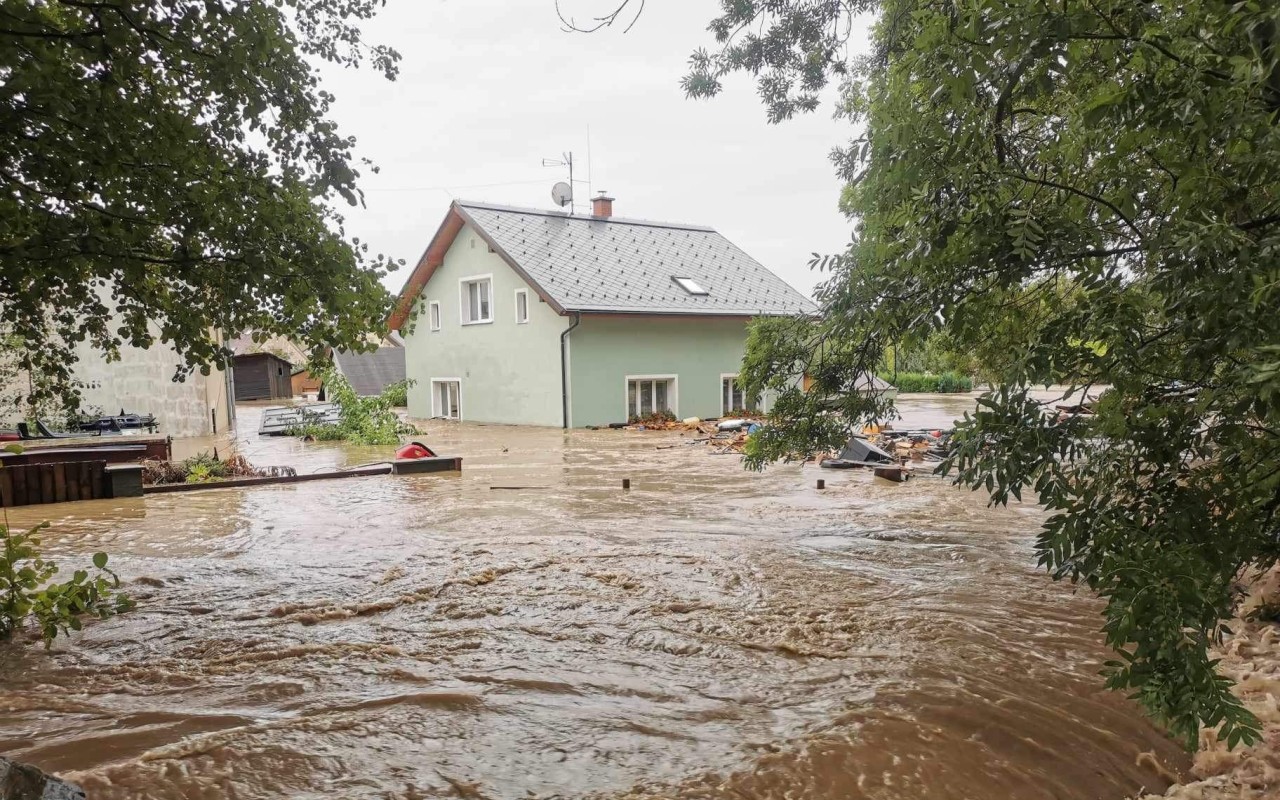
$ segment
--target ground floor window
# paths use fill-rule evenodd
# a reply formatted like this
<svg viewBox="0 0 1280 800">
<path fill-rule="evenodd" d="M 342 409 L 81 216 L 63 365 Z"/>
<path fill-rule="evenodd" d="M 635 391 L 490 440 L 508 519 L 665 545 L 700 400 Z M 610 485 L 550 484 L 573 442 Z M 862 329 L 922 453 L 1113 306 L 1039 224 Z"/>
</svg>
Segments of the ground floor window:
<svg viewBox="0 0 1280 800">
<path fill-rule="evenodd" d="M 656 413 L 674 414 L 676 406 L 676 378 L 672 376 L 627 377 L 627 397 L 628 419 L 637 418 L 644 418 Z"/>
<path fill-rule="evenodd" d="M 460 381 L 454 379 L 432 380 L 433 404 L 432 417 L 437 418 L 459 420 L 461 416 L 460 409 Z"/>
<path fill-rule="evenodd" d="M 761 408 L 757 397 L 745 397 L 741 383 L 736 375 L 725 374 L 721 376 L 721 415 L 729 414 L 738 411 L 745 411 L 756 412 Z"/>
</svg>

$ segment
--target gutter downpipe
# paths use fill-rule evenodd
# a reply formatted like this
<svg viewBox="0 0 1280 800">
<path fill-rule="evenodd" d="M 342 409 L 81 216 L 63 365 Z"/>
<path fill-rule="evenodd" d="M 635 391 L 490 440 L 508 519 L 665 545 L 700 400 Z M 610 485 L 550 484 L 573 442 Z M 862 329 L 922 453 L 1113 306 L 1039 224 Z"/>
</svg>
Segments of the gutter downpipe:
<svg viewBox="0 0 1280 800">
<path fill-rule="evenodd" d="M 562 401 L 563 429 L 569 429 L 569 394 L 567 365 L 567 350 L 568 336 L 581 323 L 581 312 L 573 312 L 574 321 L 561 335 L 561 360 L 562 382 Z"/>
</svg>

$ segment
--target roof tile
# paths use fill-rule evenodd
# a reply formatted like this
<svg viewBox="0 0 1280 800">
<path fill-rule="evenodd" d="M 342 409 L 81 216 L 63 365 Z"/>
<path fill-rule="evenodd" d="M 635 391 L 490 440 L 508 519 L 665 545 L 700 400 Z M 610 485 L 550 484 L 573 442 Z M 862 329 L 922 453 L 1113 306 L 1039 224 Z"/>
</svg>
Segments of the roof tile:
<svg viewBox="0 0 1280 800">
<path fill-rule="evenodd" d="M 817 306 L 717 232 L 708 228 L 616 218 L 602 218 L 458 201 L 458 207 L 563 308 L 573 311 L 739 315 L 790 315 L 816 312 Z M 690 295 L 675 282 L 675 277 L 688 277 L 709 292 L 706 296 Z"/>
</svg>

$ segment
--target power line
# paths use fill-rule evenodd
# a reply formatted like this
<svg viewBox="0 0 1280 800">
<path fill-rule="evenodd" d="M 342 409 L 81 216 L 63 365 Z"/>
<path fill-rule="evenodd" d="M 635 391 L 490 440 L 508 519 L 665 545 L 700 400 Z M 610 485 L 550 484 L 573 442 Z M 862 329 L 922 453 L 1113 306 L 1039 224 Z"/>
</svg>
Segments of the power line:
<svg viewBox="0 0 1280 800">
<path fill-rule="evenodd" d="M 447 193 L 457 190 L 492 188 L 507 186 L 540 184 L 546 182 L 545 178 L 525 181 L 512 181 L 496 183 L 464 185 L 448 185 L 417 187 L 390 187 L 378 188 L 374 187 L 364 188 L 364 192 L 404 192 L 427 191 L 442 191 Z"/>
</svg>

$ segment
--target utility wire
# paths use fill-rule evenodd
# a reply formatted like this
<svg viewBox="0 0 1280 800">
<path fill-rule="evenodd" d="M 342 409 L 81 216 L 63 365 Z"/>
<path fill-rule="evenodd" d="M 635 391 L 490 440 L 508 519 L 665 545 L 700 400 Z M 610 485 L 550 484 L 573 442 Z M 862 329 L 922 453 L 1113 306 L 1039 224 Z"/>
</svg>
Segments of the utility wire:
<svg viewBox="0 0 1280 800">
<path fill-rule="evenodd" d="M 366 193 L 379 192 L 404 192 L 427 191 L 442 191 L 450 194 L 453 190 L 461 190 L 521 185 L 528 185 L 545 183 L 548 179 L 543 178 L 535 180 L 502 182 L 498 183 L 463 185 L 449 185 L 418 187 L 392 187 L 386 188 L 368 187 L 363 189 Z"/>
</svg>

